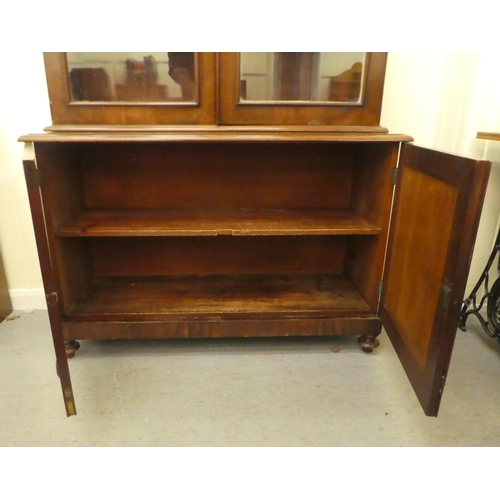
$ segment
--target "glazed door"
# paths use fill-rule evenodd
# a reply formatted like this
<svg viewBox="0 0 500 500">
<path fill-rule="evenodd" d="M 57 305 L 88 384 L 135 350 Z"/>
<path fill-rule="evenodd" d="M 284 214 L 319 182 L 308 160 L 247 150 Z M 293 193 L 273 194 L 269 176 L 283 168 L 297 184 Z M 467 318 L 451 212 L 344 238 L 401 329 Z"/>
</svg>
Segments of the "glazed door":
<svg viewBox="0 0 500 500">
<path fill-rule="evenodd" d="M 421 404 L 427 416 L 437 416 L 449 365 L 476 235 L 490 167 L 489 162 L 480 162 L 406 144 L 402 147 L 380 307 L 380 317 Z"/>
</svg>

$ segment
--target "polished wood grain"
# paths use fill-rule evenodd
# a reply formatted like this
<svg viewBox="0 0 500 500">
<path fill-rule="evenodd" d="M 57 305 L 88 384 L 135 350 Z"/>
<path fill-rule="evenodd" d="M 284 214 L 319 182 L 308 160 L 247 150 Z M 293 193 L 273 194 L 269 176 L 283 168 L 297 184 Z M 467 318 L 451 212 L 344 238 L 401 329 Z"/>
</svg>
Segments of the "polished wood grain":
<svg viewBox="0 0 500 500">
<path fill-rule="evenodd" d="M 350 316 L 369 313 L 369 308 L 345 278 L 339 275 L 290 275 L 241 275 L 233 274 L 202 276 L 197 275 L 150 278 L 111 277 L 95 278 L 66 314 L 66 318 L 72 320 L 91 320 L 132 321 L 194 318 L 199 320 L 206 319 L 242 319 L 246 317 L 316 316 Z"/>
<path fill-rule="evenodd" d="M 150 143 L 154 142 L 219 143 L 251 143 L 255 142 L 262 143 L 269 142 L 273 143 L 310 142 L 316 143 L 320 142 L 335 143 L 411 142 L 413 137 L 403 134 L 387 134 L 378 130 L 372 133 L 361 131 L 351 131 L 349 126 L 346 132 L 336 129 L 330 132 L 326 128 L 306 127 L 282 127 L 275 130 L 262 130 L 251 127 L 208 126 L 204 129 L 187 127 L 171 129 L 167 131 L 151 129 L 140 133 L 123 129 L 113 129 L 102 132 L 98 130 L 86 132 L 77 128 L 67 132 L 36 133 L 24 135 L 19 138 L 19 142 L 87 143 Z"/>
<path fill-rule="evenodd" d="M 394 208 L 395 214 L 392 223 L 380 310 L 380 316 L 426 414 L 437 415 L 450 360 L 475 237 L 490 164 L 413 146 L 405 145 L 401 159 L 401 171 Z"/>
<path fill-rule="evenodd" d="M 320 209 L 248 209 L 220 210 L 208 209 L 162 210 L 157 209 L 123 210 L 106 209 L 84 211 L 75 218 L 61 226 L 56 232 L 56 236 L 65 237 L 128 236 L 215 236 L 222 235 L 245 236 L 316 235 L 335 235 L 350 234 L 371 235 L 380 234 L 381 229 L 350 210 Z"/>
<path fill-rule="evenodd" d="M 48 242 L 53 261 L 52 270 L 58 285 L 60 306 L 64 309 L 75 301 L 92 275 L 91 263 L 88 256 L 88 249 L 77 241 L 69 242 L 62 242 L 55 237 L 55 229 L 71 218 L 77 217 L 81 213 L 85 205 L 83 188 L 83 177 L 80 169 L 67 167 L 77 164 L 81 153 L 71 144 L 57 144 L 45 143 L 36 145 L 36 156 Z"/>
<path fill-rule="evenodd" d="M 258 337 L 315 336 L 350 335 L 375 335 L 379 332 L 381 327 L 379 318 L 375 315 L 365 316 L 322 318 L 289 318 L 285 316 L 279 319 L 232 319 L 203 321 L 178 319 L 171 321 L 166 320 L 158 321 L 90 321 L 63 321 L 63 328 L 65 339 L 99 340 L 124 339 L 136 340 L 141 339 L 190 338 Z"/>
<path fill-rule="evenodd" d="M 291 274 L 329 274 L 342 273 L 345 256 L 346 236 L 275 236 L 271 237 L 251 236 L 240 237 L 226 236 L 215 237 L 155 237 L 77 238 L 78 242 L 90 249 L 93 272 L 97 276 L 167 276 L 192 275 L 269 274 L 278 273 Z M 73 242 L 76 238 L 63 238 L 64 242 Z"/>
<path fill-rule="evenodd" d="M 125 144 L 110 143 L 106 144 L 81 144 L 79 165 L 82 170 L 86 204 L 87 208 L 165 208 L 180 209 L 203 208 L 208 209 L 263 208 L 347 208 L 349 204 L 352 178 L 352 159 L 355 147 L 349 144 L 343 144 L 333 148 L 331 144 L 318 144 L 313 148 L 301 143 L 202 144 L 171 143 Z"/>
<path fill-rule="evenodd" d="M 392 184 L 392 174 L 398 163 L 399 143 L 376 143 L 374 144 L 359 144 L 356 151 L 352 190 L 351 207 L 366 219 L 380 227 L 381 231 L 379 238 L 366 238 L 354 236 L 348 240 L 346 249 L 345 272 L 351 281 L 357 288 L 365 301 L 371 305 L 373 311 L 377 312 L 379 301 L 379 283 L 382 278 L 389 224 L 394 188 Z"/>
<path fill-rule="evenodd" d="M 174 125 L 170 124 L 162 125 L 81 125 L 63 124 L 46 126 L 43 131 L 59 134 L 62 132 L 76 134 L 83 132 L 87 133 L 112 134 L 135 134 L 139 132 L 143 134 L 154 134 L 199 133 L 215 132 L 225 134 L 236 133 L 256 134 L 260 137 L 270 133 L 275 134 L 301 134 L 317 136 L 323 134 L 333 135 L 338 134 L 346 135 L 351 134 L 364 134 L 382 135 L 388 133 L 388 129 L 382 126 L 344 125 L 330 125 L 326 126 L 314 125 L 303 126 L 299 125 L 287 125 L 283 124 L 254 126 L 248 125 L 243 126 L 233 125 L 229 126 L 221 125 Z"/>
</svg>

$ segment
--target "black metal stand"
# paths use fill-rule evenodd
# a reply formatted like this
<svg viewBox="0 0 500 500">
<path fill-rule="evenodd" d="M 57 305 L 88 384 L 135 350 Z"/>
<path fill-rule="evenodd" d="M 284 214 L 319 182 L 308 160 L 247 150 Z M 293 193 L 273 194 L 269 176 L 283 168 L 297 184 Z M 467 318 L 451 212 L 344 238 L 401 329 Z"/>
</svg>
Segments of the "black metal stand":
<svg viewBox="0 0 500 500">
<path fill-rule="evenodd" d="M 500 249 L 500 229 L 494 247 L 489 259 L 480 279 L 476 284 L 468 298 L 464 302 L 460 315 L 458 327 L 463 331 L 467 331 L 466 324 L 467 318 L 471 315 L 477 316 L 485 332 L 491 337 L 500 342 L 500 277 L 497 277 L 490 291 L 489 286 L 489 273 L 495 258 Z M 484 294 L 478 302 L 477 293 L 484 282 Z M 483 307 L 486 301 L 486 318 L 479 312 Z M 497 269 L 497 275 L 499 274 Z"/>
</svg>

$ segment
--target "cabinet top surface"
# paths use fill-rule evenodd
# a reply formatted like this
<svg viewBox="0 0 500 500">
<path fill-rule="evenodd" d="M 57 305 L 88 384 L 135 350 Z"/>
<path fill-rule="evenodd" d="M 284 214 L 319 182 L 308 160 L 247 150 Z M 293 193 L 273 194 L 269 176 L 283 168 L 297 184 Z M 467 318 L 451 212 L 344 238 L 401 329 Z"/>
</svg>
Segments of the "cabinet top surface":
<svg viewBox="0 0 500 500">
<path fill-rule="evenodd" d="M 500 141 L 500 132 L 478 132 L 477 135 L 477 139 L 482 139 Z"/>
<path fill-rule="evenodd" d="M 155 142 L 274 142 L 278 141 L 289 142 L 409 142 L 413 141 L 412 137 L 404 134 L 391 134 L 383 127 L 343 127 L 261 126 L 257 127 L 209 125 L 205 126 L 116 126 L 112 127 L 100 126 L 77 127 L 65 126 L 61 127 L 55 126 L 47 127 L 44 132 L 25 135 L 19 138 L 19 142 Z"/>
</svg>

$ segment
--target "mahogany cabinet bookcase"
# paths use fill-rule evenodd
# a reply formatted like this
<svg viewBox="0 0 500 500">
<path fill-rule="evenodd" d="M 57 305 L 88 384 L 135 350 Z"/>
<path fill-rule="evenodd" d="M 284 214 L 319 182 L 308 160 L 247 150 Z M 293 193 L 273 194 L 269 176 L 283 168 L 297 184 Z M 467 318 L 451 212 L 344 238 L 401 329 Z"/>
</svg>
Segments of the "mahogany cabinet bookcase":
<svg viewBox="0 0 500 500">
<path fill-rule="evenodd" d="M 451 355 L 490 165 L 414 146 L 407 135 L 396 135 L 379 126 L 386 53 L 334 54 L 334 63 L 317 54 L 169 53 L 167 66 L 159 54 L 145 55 L 143 59 L 116 62 L 117 55 L 46 53 L 45 60 L 53 124 L 41 133 L 21 137 L 25 145 L 24 165 L 57 360 L 67 415 L 76 413 L 67 359 L 85 339 L 129 339 L 260 336 L 356 335 L 363 350 L 370 353 L 378 344 L 377 336 L 384 325 L 427 416 L 437 414 Z M 119 101 L 115 89 L 136 85 L 133 102 Z M 174 63 L 182 54 L 188 62 L 177 76 Z M 184 88 L 181 76 L 188 74 L 194 86 Z M 127 71 L 124 82 L 115 70 L 117 66 Z M 332 69 L 342 58 L 344 66 Z"/>
</svg>

